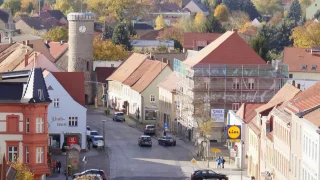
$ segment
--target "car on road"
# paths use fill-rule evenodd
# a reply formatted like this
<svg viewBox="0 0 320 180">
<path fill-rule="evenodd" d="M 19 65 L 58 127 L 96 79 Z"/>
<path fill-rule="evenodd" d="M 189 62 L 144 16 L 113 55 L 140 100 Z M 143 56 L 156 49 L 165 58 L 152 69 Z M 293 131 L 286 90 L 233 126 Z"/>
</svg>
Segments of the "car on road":
<svg viewBox="0 0 320 180">
<path fill-rule="evenodd" d="M 176 146 L 176 140 L 174 139 L 170 136 L 163 136 L 159 138 L 158 141 L 159 145 L 169 146 L 173 145 L 171 146 Z"/>
<path fill-rule="evenodd" d="M 125 116 L 123 112 L 115 112 L 113 116 L 113 121 L 125 121 Z"/>
<path fill-rule="evenodd" d="M 93 139 L 92 143 L 92 147 L 95 148 L 99 146 L 102 146 L 103 148 L 104 144 L 104 140 L 103 136 L 94 136 Z"/>
<path fill-rule="evenodd" d="M 80 173 L 77 173 L 73 175 L 73 179 L 75 179 L 75 178 L 87 175 L 99 175 L 101 176 L 103 180 L 106 180 L 107 179 L 106 175 L 103 170 L 95 169 L 88 169 L 90 170 L 86 170 Z"/>
<path fill-rule="evenodd" d="M 98 136 L 99 135 L 97 131 L 91 131 L 89 132 L 88 133 L 88 134 L 90 142 L 92 142 L 92 141 L 94 137 L 94 136 Z"/>
<path fill-rule="evenodd" d="M 150 136 L 145 135 L 141 135 L 138 140 L 138 145 L 141 146 L 147 146 L 152 147 L 152 140 Z"/>
<path fill-rule="evenodd" d="M 156 132 L 155 125 L 146 125 L 144 132 L 145 135 L 155 135 Z"/>
<path fill-rule="evenodd" d="M 204 180 L 208 179 L 221 180 L 228 180 L 228 177 L 224 174 L 217 173 L 211 170 L 197 170 L 192 174 L 191 175 L 191 180 Z"/>
</svg>

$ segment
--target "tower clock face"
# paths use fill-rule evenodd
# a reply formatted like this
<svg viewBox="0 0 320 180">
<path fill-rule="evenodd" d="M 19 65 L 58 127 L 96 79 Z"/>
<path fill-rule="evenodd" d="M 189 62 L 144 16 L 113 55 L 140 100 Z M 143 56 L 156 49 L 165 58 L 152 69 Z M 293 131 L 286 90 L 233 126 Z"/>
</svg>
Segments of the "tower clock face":
<svg viewBox="0 0 320 180">
<path fill-rule="evenodd" d="M 79 32 L 82 33 L 86 32 L 86 27 L 82 25 L 82 26 L 79 27 Z"/>
</svg>

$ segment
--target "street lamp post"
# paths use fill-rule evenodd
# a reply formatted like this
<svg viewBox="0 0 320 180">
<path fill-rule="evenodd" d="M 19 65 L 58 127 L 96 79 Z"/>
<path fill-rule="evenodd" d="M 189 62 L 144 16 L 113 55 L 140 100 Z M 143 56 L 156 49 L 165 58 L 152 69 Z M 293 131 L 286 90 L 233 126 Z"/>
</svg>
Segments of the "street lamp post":
<svg viewBox="0 0 320 180">
<path fill-rule="evenodd" d="M 243 151 L 244 141 L 241 140 L 240 142 L 241 144 L 241 157 L 240 168 L 241 176 L 241 180 L 242 180 L 242 176 L 243 164 Z"/>
<path fill-rule="evenodd" d="M 103 124 L 103 135 L 104 143 L 104 147 L 102 148 L 105 148 L 105 142 L 106 144 L 105 137 L 105 124 L 106 120 L 102 120 Z"/>
<path fill-rule="evenodd" d="M 69 150 L 69 146 L 65 146 L 66 152 L 66 180 L 68 180 L 69 173 L 68 170 L 68 162 Z"/>
</svg>

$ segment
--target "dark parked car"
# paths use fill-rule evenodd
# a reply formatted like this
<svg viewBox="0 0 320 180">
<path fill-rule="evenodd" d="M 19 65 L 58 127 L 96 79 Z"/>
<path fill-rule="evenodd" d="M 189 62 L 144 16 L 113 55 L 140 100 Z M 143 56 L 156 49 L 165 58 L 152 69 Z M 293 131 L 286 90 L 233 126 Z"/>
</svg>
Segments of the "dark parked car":
<svg viewBox="0 0 320 180">
<path fill-rule="evenodd" d="M 80 173 L 77 173 L 73 175 L 73 179 L 79 177 L 86 175 L 93 175 L 98 174 L 104 179 L 102 180 L 106 180 L 107 179 L 106 175 L 103 170 L 93 169 L 88 169 L 90 170 L 86 170 Z"/>
<path fill-rule="evenodd" d="M 191 176 L 191 180 L 203 180 L 207 179 L 222 180 L 228 180 L 228 177 L 226 175 L 217 173 L 211 170 L 198 170 L 194 172 Z"/>
<path fill-rule="evenodd" d="M 144 132 L 145 135 L 155 135 L 155 130 L 156 132 L 155 127 L 154 125 L 153 125 L 146 125 Z"/>
<path fill-rule="evenodd" d="M 138 141 L 138 145 L 141 146 L 148 146 L 152 147 L 152 141 L 151 137 L 146 135 L 143 135 L 139 137 Z"/>
<path fill-rule="evenodd" d="M 113 121 L 125 121 L 125 116 L 123 112 L 115 112 L 113 116 Z"/>
<path fill-rule="evenodd" d="M 97 131 L 89 131 L 88 134 L 90 142 L 92 142 L 92 141 L 94 137 L 95 136 L 99 135 Z"/>
<path fill-rule="evenodd" d="M 171 145 L 176 146 L 176 140 L 169 136 L 162 136 L 162 137 L 158 139 L 159 146 L 160 145 L 165 145 L 163 146 Z"/>
</svg>

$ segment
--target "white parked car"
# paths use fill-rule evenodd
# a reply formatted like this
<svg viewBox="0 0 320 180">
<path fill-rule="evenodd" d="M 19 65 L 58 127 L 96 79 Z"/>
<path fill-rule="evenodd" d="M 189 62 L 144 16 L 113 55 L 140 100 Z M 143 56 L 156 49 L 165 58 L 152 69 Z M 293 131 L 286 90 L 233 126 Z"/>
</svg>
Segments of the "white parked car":
<svg viewBox="0 0 320 180">
<path fill-rule="evenodd" d="M 93 148 L 100 147 L 104 147 L 104 140 L 103 136 L 94 136 L 93 139 L 93 143 L 92 144 Z"/>
</svg>

